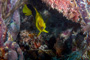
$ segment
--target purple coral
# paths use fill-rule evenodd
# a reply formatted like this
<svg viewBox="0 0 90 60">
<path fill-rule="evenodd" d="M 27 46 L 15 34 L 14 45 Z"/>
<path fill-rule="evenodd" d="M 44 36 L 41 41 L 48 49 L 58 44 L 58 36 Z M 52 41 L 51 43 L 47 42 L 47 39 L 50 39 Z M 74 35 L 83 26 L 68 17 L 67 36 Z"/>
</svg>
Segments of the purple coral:
<svg viewBox="0 0 90 60">
<path fill-rule="evenodd" d="M 79 10 L 81 15 L 83 19 L 86 24 L 90 24 L 89 13 L 88 14 L 87 3 L 83 0 L 76 0 L 78 7 L 79 5 Z"/>
<path fill-rule="evenodd" d="M 10 16 L 5 20 L 4 20 L 2 12 L 3 12 L 2 7 L 3 6 L 2 3 L 4 2 L 0 1 L 0 9 L 1 7 L 0 12 L 0 50 L 4 50 L 5 52 L 4 57 L 3 55 L 4 59 L 13 60 L 20 59 L 18 60 L 23 60 L 23 55 L 22 51 L 19 46 L 15 41 L 14 43 L 14 40 L 16 40 L 17 35 L 20 29 L 20 19 L 19 10 L 17 10 Z M 8 14 L 11 9 L 12 11 L 12 9 L 15 5 L 18 0 L 7 0 L 6 10 L 5 13 Z M 8 49 L 9 50 L 5 51 L 6 47 Z M 5 41 L 5 37 L 6 39 L 8 37 L 7 41 Z M 8 33 L 8 36 L 6 36 L 6 33 Z M 9 22 L 6 20 L 11 20 Z M 11 41 L 12 40 L 13 38 L 13 41 Z M 18 56 L 19 54 L 19 58 Z"/>
</svg>

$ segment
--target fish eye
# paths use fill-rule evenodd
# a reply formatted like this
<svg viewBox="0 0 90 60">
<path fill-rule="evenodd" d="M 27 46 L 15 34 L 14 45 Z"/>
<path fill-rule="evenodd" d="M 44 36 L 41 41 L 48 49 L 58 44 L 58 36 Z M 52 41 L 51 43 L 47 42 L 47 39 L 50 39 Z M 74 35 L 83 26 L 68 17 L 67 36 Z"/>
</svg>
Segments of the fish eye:
<svg viewBox="0 0 90 60">
<path fill-rule="evenodd" d="M 41 29 L 44 29 L 44 27 L 41 27 Z"/>
</svg>

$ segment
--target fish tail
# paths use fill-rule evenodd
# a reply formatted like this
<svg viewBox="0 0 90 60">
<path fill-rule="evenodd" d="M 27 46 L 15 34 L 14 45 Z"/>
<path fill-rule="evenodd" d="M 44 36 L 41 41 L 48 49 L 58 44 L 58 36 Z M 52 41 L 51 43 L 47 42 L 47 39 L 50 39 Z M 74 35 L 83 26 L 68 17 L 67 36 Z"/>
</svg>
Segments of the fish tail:
<svg viewBox="0 0 90 60">
<path fill-rule="evenodd" d="M 47 30 L 43 30 L 43 32 L 48 33 L 48 31 Z"/>
<path fill-rule="evenodd" d="M 41 31 L 40 31 L 37 36 L 39 36 L 41 33 Z"/>
</svg>

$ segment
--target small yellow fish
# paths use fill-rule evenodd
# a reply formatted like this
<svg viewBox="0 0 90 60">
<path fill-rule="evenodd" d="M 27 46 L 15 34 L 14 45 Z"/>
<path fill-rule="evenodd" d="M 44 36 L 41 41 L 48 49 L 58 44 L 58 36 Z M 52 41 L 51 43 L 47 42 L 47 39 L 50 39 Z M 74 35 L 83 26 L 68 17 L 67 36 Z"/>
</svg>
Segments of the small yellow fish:
<svg viewBox="0 0 90 60">
<path fill-rule="evenodd" d="M 32 11 L 28 8 L 26 4 L 25 4 L 23 8 L 23 13 L 27 16 L 28 16 L 32 15 Z"/>
<path fill-rule="evenodd" d="M 23 10 L 23 13 L 26 13 L 24 14 L 28 16 L 33 14 L 33 10 L 34 8 L 35 12 L 35 16 L 33 15 L 35 18 L 36 22 L 36 26 L 39 31 L 40 31 L 37 36 L 38 36 L 42 33 L 41 32 L 49 33 L 47 32 L 49 31 L 45 30 L 46 26 L 46 24 L 43 19 L 41 15 L 39 13 L 35 7 L 34 6 L 32 10 L 31 8 L 30 10 L 29 4 L 28 7 L 25 3 Z"/>
</svg>

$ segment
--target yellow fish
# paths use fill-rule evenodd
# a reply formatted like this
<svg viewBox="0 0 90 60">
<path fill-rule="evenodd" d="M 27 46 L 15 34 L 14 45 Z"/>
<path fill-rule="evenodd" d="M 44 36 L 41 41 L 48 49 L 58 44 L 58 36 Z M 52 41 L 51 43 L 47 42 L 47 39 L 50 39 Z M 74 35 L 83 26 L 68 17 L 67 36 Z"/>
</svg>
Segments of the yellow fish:
<svg viewBox="0 0 90 60">
<path fill-rule="evenodd" d="M 49 31 L 45 30 L 46 26 L 46 24 L 43 19 L 41 15 L 39 13 L 35 7 L 32 8 L 30 4 L 26 5 L 25 3 L 23 10 L 23 14 L 24 12 L 26 16 L 33 15 L 36 21 L 36 25 L 37 29 L 41 32 L 38 33 L 38 37 L 41 33 L 42 32 L 49 33 L 47 32 Z M 33 12 L 33 11 L 35 11 L 35 16 Z"/>
<path fill-rule="evenodd" d="M 23 8 L 23 14 L 24 12 L 26 16 L 28 16 L 32 15 L 32 11 L 28 8 L 26 4 L 25 4 Z"/>
</svg>

